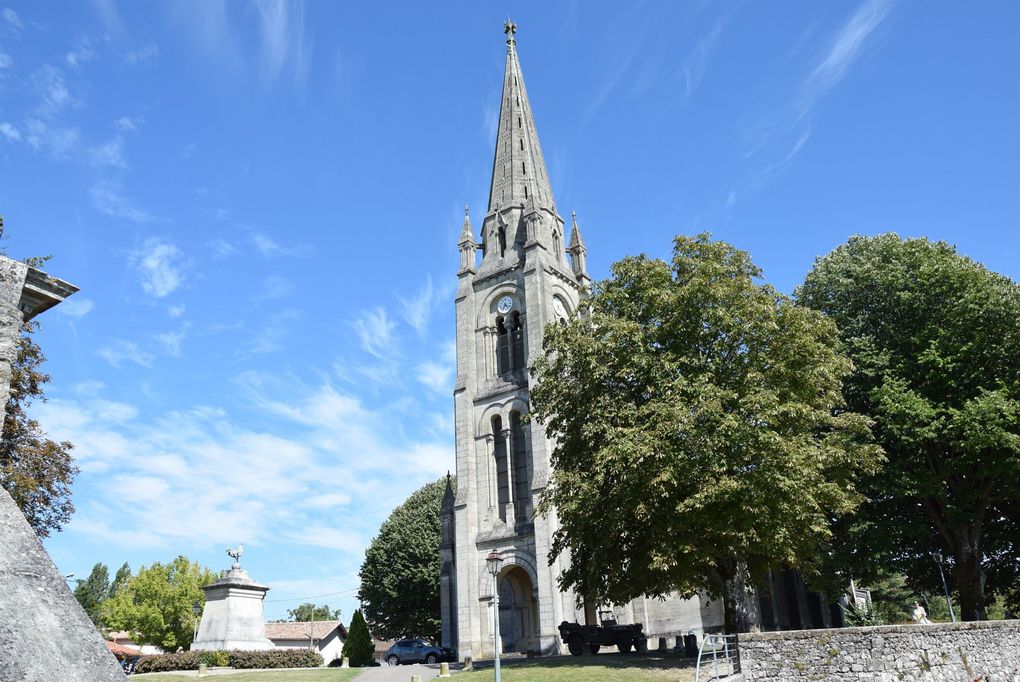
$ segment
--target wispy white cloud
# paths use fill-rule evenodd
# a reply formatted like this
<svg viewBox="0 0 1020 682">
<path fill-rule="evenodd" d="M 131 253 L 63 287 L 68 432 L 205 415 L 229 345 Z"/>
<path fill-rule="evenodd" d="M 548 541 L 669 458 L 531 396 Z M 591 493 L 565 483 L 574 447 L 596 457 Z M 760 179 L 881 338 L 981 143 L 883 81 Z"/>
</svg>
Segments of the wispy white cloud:
<svg viewBox="0 0 1020 682">
<path fill-rule="evenodd" d="M 820 50 L 818 59 L 799 84 L 793 96 L 785 99 L 771 115 L 744 126 L 742 133 L 747 146 L 744 157 L 769 159 L 754 174 L 750 182 L 752 188 L 760 185 L 787 167 L 805 146 L 813 131 L 813 119 L 819 102 L 841 81 L 860 58 L 869 39 L 884 22 L 893 7 L 894 0 L 864 0 L 850 17 Z M 814 26 L 808 33 L 814 33 Z"/>
<path fill-rule="evenodd" d="M 10 55 L 0 49 L 0 69 L 5 69 L 10 68 L 13 64 L 13 60 Z"/>
<path fill-rule="evenodd" d="M 709 31 L 696 40 L 692 49 L 681 64 L 679 72 L 685 101 L 691 97 L 700 84 L 704 76 L 709 60 L 724 29 L 732 17 L 737 5 L 732 4 L 727 6 L 723 13 L 716 20 Z"/>
<path fill-rule="evenodd" d="M 124 132 L 137 131 L 140 123 L 139 119 L 126 116 L 123 116 L 116 120 L 115 124 L 118 129 Z"/>
<path fill-rule="evenodd" d="M 279 300 L 291 295 L 294 290 L 294 285 L 289 280 L 275 275 L 271 275 L 263 278 L 259 292 L 254 295 L 253 300 L 258 301 L 266 301 Z"/>
<path fill-rule="evenodd" d="M 435 295 L 431 276 L 428 275 L 425 284 L 417 293 L 409 297 L 399 299 L 402 316 L 415 330 L 419 335 L 423 336 L 427 330 L 428 323 L 434 313 L 433 308 L 435 301 Z"/>
<path fill-rule="evenodd" d="M 127 168 L 127 164 L 124 155 L 124 150 L 123 139 L 119 134 L 104 143 L 93 146 L 88 150 L 89 161 L 92 166 L 98 168 L 106 167 Z"/>
<path fill-rule="evenodd" d="M 183 254 L 177 246 L 165 239 L 154 237 L 147 240 L 129 254 L 129 264 L 134 267 L 139 276 L 143 290 L 157 298 L 163 298 L 179 288 L 185 279 L 184 271 L 187 266 Z"/>
<path fill-rule="evenodd" d="M 21 140 L 22 138 L 21 134 L 15 126 L 7 122 L 2 122 L 0 125 L 0 132 L 7 140 L 16 142 Z"/>
<path fill-rule="evenodd" d="M 355 321 L 355 327 L 362 349 L 366 352 L 378 358 L 389 357 L 395 353 L 393 333 L 396 324 L 389 317 L 384 308 L 377 308 L 360 315 Z"/>
<path fill-rule="evenodd" d="M 40 100 L 39 111 L 44 114 L 53 114 L 69 107 L 81 107 L 81 101 L 71 93 L 60 70 L 47 63 L 35 71 L 32 76 L 33 87 Z"/>
<path fill-rule="evenodd" d="M 93 0 L 92 5 L 99 15 L 103 23 L 105 32 L 116 35 L 122 35 L 124 32 L 123 24 L 117 7 L 116 0 Z"/>
<path fill-rule="evenodd" d="M 60 313 L 66 316 L 75 317 L 82 317 L 88 314 L 94 308 L 94 302 L 90 299 L 86 298 L 72 297 L 62 302 L 56 309 Z"/>
<path fill-rule="evenodd" d="M 179 318 L 183 316 L 185 312 L 186 308 L 185 304 L 170 305 L 167 310 L 168 314 L 171 318 Z"/>
<path fill-rule="evenodd" d="M 208 244 L 216 256 L 223 257 L 231 256 L 239 253 L 238 247 L 233 243 L 221 238 L 217 238 Z"/>
<path fill-rule="evenodd" d="M 102 212 L 113 217 L 122 218 L 138 223 L 147 223 L 165 220 L 135 205 L 133 201 L 123 195 L 120 183 L 112 180 L 102 180 L 93 185 L 90 190 L 93 207 Z"/>
<path fill-rule="evenodd" d="M 180 357 L 182 344 L 187 335 L 186 326 L 176 331 L 156 334 L 154 337 L 157 342 L 163 349 L 166 354 L 175 357 Z"/>
<path fill-rule="evenodd" d="M 286 246 L 282 245 L 264 233 L 256 231 L 252 233 L 251 238 L 252 244 L 257 252 L 266 257 L 279 256 L 303 256 L 308 254 L 310 250 L 308 246 Z"/>
<path fill-rule="evenodd" d="M 805 86 L 805 98 L 809 102 L 833 87 L 840 81 L 857 58 L 865 41 L 887 16 L 892 6 L 891 0 L 866 0 L 842 28 L 836 36 L 826 56 L 810 75 Z"/>
<path fill-rule="evenodd" d="M 146 368 L 151 367 L 155 357 L 152 353 L 145 351 L 135 342 L 118 339 L 114 339 L 108 344 L 98 348 L 95 354 L 107 361 L 113 367 L 120 368 L 126 363 L 132 363 Z"/>
<path fill-rule="evenodd" d="M 10 8 L 5 8 L 2 13 L 3 21 L 9 26 L 19 31 L 23 29 L 24 25 L 16 11 Z"/>
<path fill-rule="evenodd" d="M 260 15 L 262 75 L 265 80 L 271 82 L 279 77 L 285 65 L 289 62 L 295 82 L 300 85 L 304 83 L 310 58 L 311 43 L 305 31 L 304 12 L 304 1 L 286 0 L 259 0 L 255 3 Z"/>
<path fill-rule="evenodd" d="M 75 47 L 65 55 L 65 62 L 74 69 L 86 62 L 90 61 L 96 57 L 96 53 L 94 49 L 94 42 L 92 38 L 86 35 L 79 38 Z"/>
<path fill-rule="evenodd" d="M 293 309 L 288 309 L 271 314 L 265 318 L 263 325 L 256 331 L 243 348 L 243 352 L 252 355 L 266 354 L 282 350 L 286 347 L 287 340 L 292 336 L 296 320 L 300 319 L 300 311 Z"/>
<path fill-rule="evenodd" d="M 149 43 L 138 48 L 127 51 L 124 55 L 123 60 L 129 66 L 144 66 L 152 64 L 157 60 L 159 53 L 159 47 L 155 44 Z"/>
<path fill-rule="evenodd" d="M 456 347 L 454 341 L 448 341 L 443 344 L 441 357 L 435 360 L 429 360 L 418 365 L 416 369 L 416 376 L 417 380 L 431 390 L 439 394 L 448 394 L 452 391 L 456 365 Z"/>
<path fill-rule="evenodd" d="M 82 137 L 78 128 L 59 125 L 51 125 L 40 119 L 32 117 L 25 120 L 23 138 L 35 151 L 47 154 L 58 160 L 66 160 L 78 157 L 82 146 Z"/>
</svg>

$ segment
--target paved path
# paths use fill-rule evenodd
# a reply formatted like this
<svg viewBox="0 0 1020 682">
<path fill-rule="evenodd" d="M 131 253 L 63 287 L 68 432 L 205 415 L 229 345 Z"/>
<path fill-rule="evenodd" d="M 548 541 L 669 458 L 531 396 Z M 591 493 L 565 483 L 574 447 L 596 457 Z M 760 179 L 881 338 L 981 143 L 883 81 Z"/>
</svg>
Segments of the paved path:
<svg viewBox="0 0 1020 682">
<path fill-rule="evenodd" d="M 355 678 L 355 682 L 410 682 L 412 675 L 420 675 L 423 682 L 435 679 L 439 674 L 440 665 L 414 664 L 391 667 L 385 665 L 378 667 L 366 668 L 364 672 Z M 459 669 L 463 666 L 458 663 L 450 664 L 451 672 Z"/>
</svg>

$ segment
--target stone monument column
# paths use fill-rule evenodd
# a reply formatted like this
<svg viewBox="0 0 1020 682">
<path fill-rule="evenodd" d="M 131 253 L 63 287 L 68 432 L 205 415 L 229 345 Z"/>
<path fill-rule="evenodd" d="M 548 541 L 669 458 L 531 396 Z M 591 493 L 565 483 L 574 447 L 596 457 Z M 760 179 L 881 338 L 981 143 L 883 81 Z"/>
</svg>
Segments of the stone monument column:
<svg viewBox="0 0 1020 682">
<path fill-rule="evenodd" d="M 38 681 L 67 680 L 124 682 L 124 674 L 99 632 L 80 606 L 19 508 L 5 489 L 0 488 L 0 680 Z M 11 365 L 16 358 L 22 323 L 59 303 L 77 291 L 76 287 L 26 264 L 0 256 L 0 397 L 5 405 L 10 392 Z"/>
<path fill-rule="evenodd" d="M 228 549 L 227 553 L 234 559 L 231 570 L 222 572 L 220 579 L 202 587 L 206 600 L 196 640 L 192 646 L 192 650 L 264 650 L 274 648 L 274 644 L 266 637 L 263 604 L 265 594 L 271 588 L 254 582 L 240 566 L 239 559 L 243 552 L 243 544 L 236 549 Z"/>
</svg>

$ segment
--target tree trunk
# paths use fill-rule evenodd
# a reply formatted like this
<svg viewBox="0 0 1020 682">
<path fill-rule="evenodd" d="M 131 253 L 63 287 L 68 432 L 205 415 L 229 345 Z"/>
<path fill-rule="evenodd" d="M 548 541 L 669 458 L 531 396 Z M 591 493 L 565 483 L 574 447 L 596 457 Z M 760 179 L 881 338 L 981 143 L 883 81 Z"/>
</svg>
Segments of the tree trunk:
<svg viewBox="0 0 1020 682">
<path fill-rule="evenodd" d="M 965 531 L 958 534 L 954 533 L 957 544 L 955 556 L 956 562 L 955 572 L 960 600 L 960 620 L 967 621 L 986 620 L 984 589 L 984 581 L 981 568 L 981 554 L 977 542 L 972 541 L 971 534 Z"/>
<path fill-rule="evenodd" d="M 734 560 L 724 562 L 717 568 L 720 575 L 724 609 L 724 626 L 726 634 L 745 633 L 751 630 L 752 621 L 746 570 L 742 564 Z"/>
</svg>

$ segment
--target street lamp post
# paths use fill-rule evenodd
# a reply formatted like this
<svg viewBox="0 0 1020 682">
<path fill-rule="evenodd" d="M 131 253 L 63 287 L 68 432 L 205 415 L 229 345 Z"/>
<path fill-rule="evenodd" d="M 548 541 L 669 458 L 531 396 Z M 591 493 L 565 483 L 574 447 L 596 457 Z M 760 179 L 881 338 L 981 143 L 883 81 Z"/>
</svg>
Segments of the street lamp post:
<svg viewBox="0 0 1020 682">
<path fill-rule="evenodd" d="M 503 559 L 499 553 L 494 550 L 489 553 L 486 559 L 488 571 L 493 578 L 493 634 L 494 656 L 494 676 L 495 682 L 501 682 L 500 658 L 499 643 L 499 619 L 498 576 L 501 570 L 503 563 Z"/>
<path fill-rule="evenodd" d="M 193 602 L 192 608 L 194 617 L 193 622 L 193 645 L 197 638 L 197 632 L 198 616 L 201 610 L 201 605 L 197 600 Z"/>
<path fill-rule="evenodd" d="M 943 567 L 943 555 L 939 552 L 935 552 L 933 557 L 939 568 L 941 579 L 943 584 L 950 615 L 951 619 L 951 622 L 955 623 L 956 621 L 952 603 L 951 602 L 950 595 L 944 574 Z"/>
</svg>

